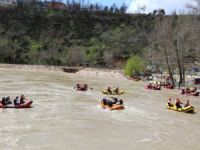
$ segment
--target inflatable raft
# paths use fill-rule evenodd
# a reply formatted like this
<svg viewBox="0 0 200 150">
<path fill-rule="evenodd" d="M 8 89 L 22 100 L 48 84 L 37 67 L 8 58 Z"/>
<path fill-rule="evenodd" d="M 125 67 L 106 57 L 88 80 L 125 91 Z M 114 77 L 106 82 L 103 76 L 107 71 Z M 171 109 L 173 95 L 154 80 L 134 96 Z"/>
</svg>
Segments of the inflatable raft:
<svg viewBox="0 0 200 150">
<path fill-rule="evenodd" d="M 139 81 L 142 79 L 139 77 L 129 77 L 128 79 L 130 80 Z"/>
<path fill-rule="evenodd" d="M 101 90 L 102 94 L 111 95 L 120 95 L 124 94 L 124 90 L 119 90 L 119 92 L 118 93 L 114 92 L 110 93 L 106 90 L 102 90 L 102 92 Z"/>
<path fill-rule="evenodd" d="M 199 92 L 194 92 L 190 93 L 185 93 L 186 95 L 193 96 L 199 96 Z"/>
<path fill-rule="evenodd" d="M 77 84 L 76 87 L 73 88 L 77 90 L 75 91 L 87 91 L 88 89 L 88 85 L 86 84 Z"/>
<path fill-rule="evenodd" d="M 145 85 L 146 90 L 147 89 L 156 90 L 161 90 L 161 86 L 157 87 L 148 87 L 148 85 Z"/>
<path fill-rule="evenodd" d="M 84 92 L 88 90 L 89 89 L 81 88 L 76 88 L 76 91 L 84 91 Z"/>
<path fill-rule="evenodd" d="M 195 92 L 187 93 L 182 89 L 181 91 L 180 89 L 180 94 L 184 94 L 182 95 L 186 94 L 184 95 L 195 96 L 199 96 L 199 92 Z"/>
<path fill-rule="evenodd" d="M 191 113 L 195 112 L 194 111 L 194 107 L 193 106 L 189 106 L 180 108 L 178 108 L 173 104 L 172 103 L 170 107 L 167 103 L 166 108 L 168 109 L 180 112 Z"/>
<path fill-rule="evenodd" d="M 164 86 L 164 88 L 168 89 L 172 89 L 176 88 L 172 85 L 167 85 L 169 86 Z"/>
<path fill-rule="evenodd" d="M 28 100 L 26 100 L 25 103 L 18 105 L 16 105 L 16 106 L 12 104 L 3 106 L 1 102 L 0 103 L 0 108 L 14 108 L 19 109 L 26 108 L 30 108 L 33 102 L 34 101 Z"/>
<path fill-rule="evenodd" d="M 122 105 L 117 104 L 113 104 L 113 105 L 114 106 L 110 107 L 107 105 L 102 104 L 104 103 L 100 103 L 101 107 L 104 109 L 108 109 L 112 111 L 113 110 L 123 110 L 124 108 L 124 106 Z"/>
</svg>

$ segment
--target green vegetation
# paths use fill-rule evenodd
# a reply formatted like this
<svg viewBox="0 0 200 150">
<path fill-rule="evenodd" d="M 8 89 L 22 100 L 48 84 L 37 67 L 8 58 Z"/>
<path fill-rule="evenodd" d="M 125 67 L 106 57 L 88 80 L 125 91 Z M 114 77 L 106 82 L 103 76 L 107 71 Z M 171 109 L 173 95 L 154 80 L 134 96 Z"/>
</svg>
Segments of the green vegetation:
<svg viewBox="0 0 200 150">
<path fill-rule="evenodd" d="M 142 55 L 141 50 L 145 48 L 148 44 L 148 35 L 153 29 L 153 25 L 155 19 L 153 15 L 134 15 L 126 14 L 120 11 L 110 11 L 106 10 L 92 11 L 88 11 L 76 9 L 76 11 L 72 11 L 47 9 L 40 9 L 36 10 L 32 8 L 19 8 L 0 7 L 0 63 L 34 64 L 61 65 L 75 66 L 84 65 L 99 67 L 122 67 L 125 61 L 134 54 Z"/>
<path fill-rule="evenodd" d="M 127 60 L 127 62 L 125 66 L 125 74 L 129 76 L 133 75 L 137 75 L 143 72 L 145 67 L 144 68 L 144 63 L 141 58 L 137 55 L 135 55 L 133 56 Z"/>
<path fill-rule="evenodd" d="M 199 48 L 200 40 L 199 4 L 196 12 L 191 8 L 193 15 L 189 15 L 183 14 L 179 15 L 175 14 L 168 16 L 162 9 L 156 10 L 152 13 L 148 14 L 125 14 L 127 6 L 123 5 L 118 9 L 115 4 L 109 8 L 105 6 L 81 4 L 73 0 L 67 0 L 65 5 L 52 1 L 53 3 L 45 1 L 41 1 L 33 4 L 23 1 L 15 7 L 0 7 L 0 63 L 33 64 L 58 65 L 76 66 L 85 65 L 95 67 L 118 68 L 122 68 L 128 59 L 125 71 L 127 75 L 137 74 L 143 71 L 144 67 L 144 62 L 155 72 L 162 70 L 167 70 L 174 84 L 173 78 L 174 70 L 178 69 L 180 80 L 180 84 L 185 83 L 185 75 L 192 67 L 196 67 L 200 61 Z"/>
</svg>

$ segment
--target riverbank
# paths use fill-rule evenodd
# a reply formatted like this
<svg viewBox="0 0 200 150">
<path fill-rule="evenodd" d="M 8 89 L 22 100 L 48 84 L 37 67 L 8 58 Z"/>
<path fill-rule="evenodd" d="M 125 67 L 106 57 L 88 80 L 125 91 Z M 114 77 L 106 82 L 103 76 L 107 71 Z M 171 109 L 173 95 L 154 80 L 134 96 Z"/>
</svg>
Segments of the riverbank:
<svg viewBox="0 0 200 150">
<path fill-rule="evenodd" d="M 104 69 L 88 68 L 84 68 L 82 69 L 76 73 L 74 74 L 77 74 L 81 76 L 94 77 L 104 78 L 108 79 L 109 78 L 123 80 L 127 80 L 123 73 L 123 70 L 108 69 Z M 10 64 L 0 64 L 0 70 L 5 70 L 22 71 L 46 72 L 50 71 L 57 72 L 63 72 L 63 70 L 64 66 L 57 66 L 39 65 L 28 65 Z"/>
<path fill-rule="evenodd" d="M 123 71 L 123 70 L 106 69 L 100 69 L 88 68 L 84 68 L 86 69 L 81 70 L 78 72 L 77 73 L 78 75 L 90 77 L 97 77 L 107 79 L 111 79 L 109 78 L 122 80 L 126 80 L 128 79 L 124 76 Z"/>
<path fill-rule="evenodd" d="M 15 70 L 22 71 L 62 71 L 63 66 L 56 66 L 40 65 L 29 65 L 13 64 L 0 64 L 0 70 L 12 70 L 17 71 Z"/>
</svg>

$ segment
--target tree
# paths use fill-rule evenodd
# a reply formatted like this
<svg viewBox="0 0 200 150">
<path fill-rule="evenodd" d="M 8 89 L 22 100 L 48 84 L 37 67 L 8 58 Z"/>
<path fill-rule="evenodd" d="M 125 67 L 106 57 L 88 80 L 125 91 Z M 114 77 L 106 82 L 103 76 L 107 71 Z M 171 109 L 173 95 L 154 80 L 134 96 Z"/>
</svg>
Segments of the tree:
<svg viewBox="0 0 200 150">
<path fill-rule="evenodd" d="M 156 9 L 158 10 L 153 10 L 153 14 L 156 15 L 165 15 L 165 10 L 163 9 Z"/>
<path fill-rule="evenodd" d="M 107 67 L 112 68 L 113 66 L 114 56 L 112 51 L 105 51 L 103 57 L 105 64 L 106 62 Z"/>
<path fill-rule="evenodd" d="M 11 21 L 13 22 L 10 22 L 10 24 L 12 28 L 8 31 L 7 30 L 6 37 L 8 38 L 9 42 L 8 47 L 9 45 L 10 55 L 10 62 L 15 63 L 13 64 L 17 63 L 16 59 L 18 53 L 19 55 L 19 51 L 20 51 L 28 45 L 24 44 L 27 43 L 25 36 L 26 30 L 25 26 L 19 22 L 15 21 Z"/>
<path fill-rule="evenodd" d="M 187 56 L 190 54 L 188 50 L 193 49 L 194 45 L 196 45 L 198 38 L 198 33 L 195 32 L 199 29 L 199 24 L 198 26 L 194 25 L 196 21 L 193 17 L 181 15 L 177 16 L 179 15 L 174 14 L 172 20 L 172 28 L 174 40 L 175 53 L 177 61 L 177 64 L 179 72 L 180 80 L 180 84 L 185 83 L 185 72 L 187 63 L 186 60 Z M 197 56 L 192 56 L 195 57 Z"/>
<path fill-rule="evenodd" d="M 144 63 L 141 58 L 137 55 L 135 55 L 133 56 L 127 60 L 127 62 L 125 66 L 125 75 L 126 75 L 130 76 L 134 74 L 135 75 L 137 75 L 143 72 L 144 70 Z"/>
<path fill-rule="evenodd" d="M 95 6 L 92 4 L 90 4 L 89 9 L 90 11 L 94 11 Z"/>
<path fill-rule="evenodd" d="M 67 64 L 71 66 L 75 66 L 83 64 L 85 61 L 85 54 L 82 48 L 80 47 L 73 47 L 69 49 L 67 56 Z"/>
<path fill-rule="evenodd" d="M 192 14 L 200 15 L 200 0 L 190 0 L 191 2 L 190 3 L 186 3 L 186 7 L 189 9 Z"/>
<path fill-rule="evenodd" d="M 109 11 L 109 7 L 107 6 L 106 5 L 103 9 L 104 12 L 108 12 Z"/>
<path fill-rule="evenodd" d="M 161 67 L 162 67 L 162 64 L 167 67 L 168 72 L 172 81 L 173 85 L 175 85 L 174 79 L 173 76 L 173 67 L 175 63 L 174 60 L 173 49 L 172 38 L 173 36 L 171 26 L 171 19 L 167 18 L 164 16 L 160 15 L 157 19 L 154 31 L 151 34 L 149 40 L 150 45 L 147 57 L 148 60 L 150 57 L 151 65 L 155 65 Z"/>
<path fill-rule="evenodd" d="M 116 4 L 115 3 L 111 5 L 113 6 L 110 7 L 110 12 L 115 13 L 117 9 L 118 9 Z"/>
<path fill-rule="evenodd" d="M 162 53 L 164 57 L 165 55 L 165 63 L 168 69 L 168 73 L 170 74 L 172 81 L 174 84 L 173 77 L 173 69 L 178 68 L 179 80 L 179 85 L 184 84 L 185 82 L 185 74 L 186 68 L 188 65 L 186 61 L 187 56 L 192 54 L 189 51 L 199 44 L 199 31 L 199 25 L 198 25 L 193 17 L 184 15 L 180 15 L 178 16 L 175 12 L 173 15 L 169 17 L 160 15 L 157 20 L 154 32 L 152 32 L 151 39 L 153 39 L 149 42 L 153 44 L 151 45 L 158 45 L 149 51 L 151 53 L 157 49 L 161 51 L 157 54 L 158 56 L 160 52 L 160 57 L 155 58 L 159 61 L 159 59 L 158 58 L 162 57 Z M 191 56 L 194 58 L 197 56 Z"/>
<path fill-rule="evenodd" d="M 156 15 L 157 14 L 157 10 L 153 10 L 153 14 Z"/>
<path fill-rule="evenodd" d="M 154 16 L 145 15 L 137 16 L 119 12 L 118 9 L 112 10 L 116 14 L 102 12 L 104 10 L 100 7 L 98 12 L 80 11 L 79 8 L 81 0 L 79 2 L 76 0 L 66 0 L 68 10 L 75 10 L 73 11 L 65 11 L 46 9 L 40 9 L 37 12 L 32 6 L 28 9 L 25 4 L 25 0 L 23 0 L 23 6 L 20 10 L 15 7 L 11 7 L 0 9 L 0 25 L 3 31 L 0 31 L 0 37 L 1 61 L 5 63 L 23 63 L 40 64 L 59 65 L 74 64 L 78 64 L 75 56 L 79 57 L 79 52 L 84 54 L 86 53 L 89 63 L 94 65 L 99 64 L 103 64 L 104 67 L 113 64 L 117 67 L 121 67 L 130 56 L 137 54 L 141 55 L 147 43 L 147 36 L 153 26 Z M 59 0 L 51 0 L 47 1 L 41 0 L 41 3 L 46 3 L 50 7 L 53 1 L 56 5 Z M 81 8 L 85 7 L 84 0 L 82 0 Z M 90 8 L 95 11 L 95 4 Z M 79 49 L 81 46 L 81 51 L 73 49 Z M 51 8 L 57 7 L 57 5 Z M 75 59 L 72 61 L 69 59 Z"/>
<path fill-rule="evenodd" d="M 120 12 L 123 13 L 125 13 L 126 12 L 128 8 L 126 4 L 124 2 L 120 8 Z"/>
</svg>

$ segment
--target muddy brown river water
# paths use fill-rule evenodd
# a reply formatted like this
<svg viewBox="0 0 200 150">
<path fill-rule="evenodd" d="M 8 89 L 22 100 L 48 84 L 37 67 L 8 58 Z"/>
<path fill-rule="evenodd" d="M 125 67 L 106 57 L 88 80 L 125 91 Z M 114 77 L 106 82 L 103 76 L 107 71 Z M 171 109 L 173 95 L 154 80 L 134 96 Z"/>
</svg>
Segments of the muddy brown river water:
<svg viewBox="0 0 200 150">
<path fill-rule="evenodd" d="M 0 97 L 9 95 L 13 97 L 17 95 L 24 94 L 34 101 L 32 109 L 0 109 L 0 149 L 3 150 L 103 150 L 147 150 L 200 150 L 200 98 L 196 97 L 182 96 L 177 94 L 178 90 L 171 90 L 163 89 L 162 92 L 146 90 L 143 82 L 126 81 L 89 77 L 89 78 L 74 74 L 67 74 L 60 72 L 40 72 L 6 71 L 0 71 Z M 109 85 L 115 85 L 119 86 L 125 90 L 125 95 L 119 97 L 124 99 L 126 109 L 121 111 L 113 111 L 103 110 L 98 104 L 100 100 L 105 96 L 100 93 L 100 90 Z M 165 103 L 170 95 L 174 98 L 178 96 L 185 100 L 190 99 L 195 108 L 196 114 L 189 114 L 166 110 Z M 73 88 L 77 82 L 83 83 L 87 83 L 95 89 L 85 92 L 76 92 Z"/>
</svg>

